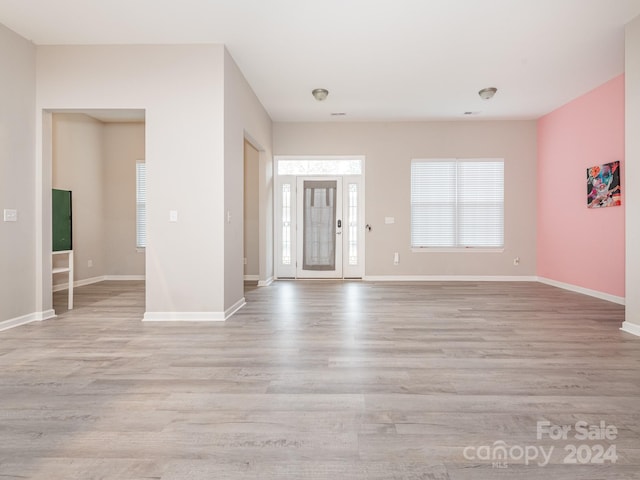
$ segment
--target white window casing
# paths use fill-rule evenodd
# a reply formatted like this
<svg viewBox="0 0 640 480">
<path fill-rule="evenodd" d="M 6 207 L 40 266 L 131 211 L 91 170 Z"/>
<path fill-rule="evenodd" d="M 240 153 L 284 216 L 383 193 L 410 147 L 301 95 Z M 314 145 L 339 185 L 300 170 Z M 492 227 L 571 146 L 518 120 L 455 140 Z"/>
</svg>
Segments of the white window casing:
<svg viewBox="0 0 640 480">
<path fill-rule="evenodd" d="M 411 246 L 414 251 L 450 250 L 455 251 L 501 251 L 504 247 L 504 159 L 414 159 L 411 163 Z"/>
</svg>

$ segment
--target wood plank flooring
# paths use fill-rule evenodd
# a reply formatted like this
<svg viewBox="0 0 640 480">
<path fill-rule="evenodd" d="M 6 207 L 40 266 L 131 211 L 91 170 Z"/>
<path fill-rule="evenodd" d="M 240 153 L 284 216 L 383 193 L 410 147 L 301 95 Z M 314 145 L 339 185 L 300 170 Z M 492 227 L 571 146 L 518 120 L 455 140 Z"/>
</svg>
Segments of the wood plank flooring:
<svg viewBox="0 0 640 480">
<path fill-rule="evenodd" d="M 267 288 L 247 287 L 247 306 L 225 323 L 143 323 L 144 285 L 140 282 L 105 282 L 76 289 L 76 309 L 65 312 L 65 291 L 54 294 L 58 319 L 0 332 L 0 479 L 355 479 L 465 480 L 470 479 L 640 479 L 640 339 L 620 331 L 624 307 L 537 283 L 375 283 L 319 281 L 281 281 Z M 575 423 L 617 426 L 615 440 L 575 440 Z M 538 421 L 572 428 L 567 439 L 535 438 Z M 547 466 L 539 466 L 542 456 L 528 462 L 518 453 L 554 447 Z M 597 443 L 605 449 L 615 444 L 617 461 L 598 464 Z M 506 445 L 509 457 L 499 463 L 484 454 L 498 445 Z M 565 464 L 573 444 L 588 463 Z"/>
</svg>

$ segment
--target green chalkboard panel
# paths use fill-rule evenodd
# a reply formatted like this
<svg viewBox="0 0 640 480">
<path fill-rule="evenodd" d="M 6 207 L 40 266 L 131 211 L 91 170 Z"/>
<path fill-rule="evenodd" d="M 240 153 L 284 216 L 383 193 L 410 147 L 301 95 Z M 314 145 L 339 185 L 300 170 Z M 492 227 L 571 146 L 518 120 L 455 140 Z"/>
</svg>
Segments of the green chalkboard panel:
<svg viewBox="0 0 640 480">
<path fill-rule="evenodd" d="M 52 251 L 57 251 L 72 250 L 72 212 L 71 191 L 52 189 L 52 234 L 53 240 Z"/>
</svg>

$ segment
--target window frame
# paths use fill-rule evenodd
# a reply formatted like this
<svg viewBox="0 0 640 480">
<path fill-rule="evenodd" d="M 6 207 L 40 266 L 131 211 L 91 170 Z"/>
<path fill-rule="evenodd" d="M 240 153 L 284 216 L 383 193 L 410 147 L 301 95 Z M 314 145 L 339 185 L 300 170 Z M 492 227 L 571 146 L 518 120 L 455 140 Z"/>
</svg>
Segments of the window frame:
<svg viewBox="0 0 640 480">
<path fill-rule="evenodd" d="M 410 248 L 412 253 L 501 253 L 505 251 L 505 220 L 504 209 L 505 205 L 504 190 L 504 171 L 505 165 L 504 158 L 415 158 L 411 160 L 410 175 L 410 210 L 409 214 L 410 226 Z M 462 245 L 456 246 L 416 246 L 412 245 L 413 241 L 413 190 L 414 180 L 412 167 L 414 163 L 424 163 L 427 162 L 450 162 L 456 164 L 455 182 L 456 192 L 456 198 L 458 195 L 457 190 L 459 185 L 457 164 L 463 162 L 502 162 L 502 246 L 466 246 Z M 454 212 L 456 225 L 459 220 L 459 212 L 457 203 Z M 455 239 L 456 243 L 459 241 L 458 228 L 456 227 Z"/>
</svg>

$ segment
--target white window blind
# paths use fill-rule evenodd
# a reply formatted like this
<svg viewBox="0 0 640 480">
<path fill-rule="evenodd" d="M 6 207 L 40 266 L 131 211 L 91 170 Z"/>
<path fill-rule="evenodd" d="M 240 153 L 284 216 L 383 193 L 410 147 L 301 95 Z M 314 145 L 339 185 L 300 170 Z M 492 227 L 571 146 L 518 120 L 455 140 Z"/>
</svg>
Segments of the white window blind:
<svg viewBox="0 0 640 480">
<path fill-rule="evenodd" d="M 422 160 L 412 160 L 411 169 L 411 244 L 413 248 L 499 248 L 504 246 L 504 163 L 503 159 L 471 160 L 456 159 L 436 160 Z"/>
<path fill-rule="evenodd" d="M 142 161 L 137 161 L 136 164 L 136 245 L 138 248 L 142 248 L 146 247 L 146 164 Z"/>
</svg>

